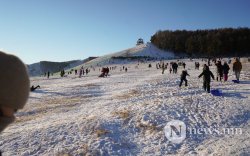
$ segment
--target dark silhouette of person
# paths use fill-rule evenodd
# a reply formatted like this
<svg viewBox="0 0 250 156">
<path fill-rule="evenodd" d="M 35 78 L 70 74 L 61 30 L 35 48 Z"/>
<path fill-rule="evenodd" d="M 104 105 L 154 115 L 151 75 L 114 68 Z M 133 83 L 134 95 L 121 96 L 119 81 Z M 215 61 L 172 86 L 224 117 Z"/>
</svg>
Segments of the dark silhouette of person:
<svg viewBox="0 0 250 156">
<path fill-rule="evenodd" d="M 37 88 L 40 88 L 40 85 L 37 85 L 35 88 L 34 85 L 32 85 L 32 87 L 30 89 L 31 92 L 35 91 Z"/>
</svg>

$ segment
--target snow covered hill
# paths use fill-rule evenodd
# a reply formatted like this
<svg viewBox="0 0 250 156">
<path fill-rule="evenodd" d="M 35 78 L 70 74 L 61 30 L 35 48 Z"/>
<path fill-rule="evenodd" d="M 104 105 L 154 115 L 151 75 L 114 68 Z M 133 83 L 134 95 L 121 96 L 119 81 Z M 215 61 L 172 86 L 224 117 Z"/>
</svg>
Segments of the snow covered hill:
<svg viewBox="0 0 250 156">
<path fill-rule="evenodd" d="M 153 67 L 148 69 L 148 63 L 132 64 L 125 64 L 128 68 L 128 72 L 119 70 L 124 64 L 117 64 L 118 68 L 110 71 L 111 76 L 104 78 L 98 78 L 99 70 L 91 71 L 88 75 L 81 78 L 77 75 L 72 75 L 62 78 L 58 76 L 54 76 L 49 79 L 42 77 L 35 77 L 31 78 L 31 85 L 40 85 L 41 89 L 31 93 L 29 100 L 24 109 L 17 112 L 17 117 L 16 121 L 0 134 L 0 149 L 4 155 L 18 155 L 22 156 L 35 155 L 60 155 L 67 154 L 79 156 L 83 155 L 108 156 L 112 155 L 117 156 L 137 155 L 141 156 L 152 155 L 249 155 L 250 151 L 250 104 L 250 72 L 249 63 L 244 63 L 240 84 L 236 84 L 231 81 L 235 78 L 230 70 L 228 82 L 222 82 L 212 81 L 211 85 L 213 89 L 218 89 L 222 90 L 222 96 L 214 96 L 203 91 L 202 86 L 202 79 L 197 78 L 201 70 L 194 70 L 194 63 L 184 60 L 187 64 L 187 70 L 191 77 L 187 77 L 188 81 L 188 87 L 178 87 L 182 67 L 179 68 L 178 74 L 170 74 L 167 69 L 163 75 L 161 70 L 154 68 L 156 62 L 151 62 Z M 236 134 L 225 134 L 211 133 L 187 134 L 186 139 L 179 144 L 172 143 L 165 137 L 164 130 L 165 125 L 171 120 L 181 120 L 189 127 L 197 129 L 208 128 L 220 129 L 224 128 L 241 129 L 242 133 Z M 211 70 L 215 75 L 215 69 L 212 65 Z M 201 64 L 205 63 L 199 60 Z"/>
<path fill-rule="evenodd" d="M 58 72 L 63 69 L 67 69 L 72 68 L 79 65 L 83 63 L 83 61 L 79 60 L 72 60 L 74 61 L 61 62 L 57 62 L 43 61 L 29 65 L 28 66 L 28 71 L 30 76 L 38 76 L 45 73 L 49 71 L 50 73 L 57 72 Z"/>
<path fill-rule="evenodd" d="M 150 59 L 171 59 L 175 58 L 175 54 L 171 52 L 167 52 L 159 49 L 151 43 L 146 43 L 148 44 L 142 44 L 135 47 L 131 48 L 118 52 L 110 54 L 95 58 L 96 57 L 90 57 L 84 60 L 80 60 L 64 62 L 53 62 L 43 61 L 29 65 L 28 64 L 28 69 L 31 77 L 32 76 L 38 76 L 48 71 L 53 72 L 58 72 L 63 69 L 65 69 L 65 70 L 74 68 L 78 69 L 82 66 L 86 67 L 95 66 L 102 66 L 110 64 L 118 64 L 136 62 L 141 59 L 149 58 Z M 123 59 L 119 59 L 114 57 L 123 57 Z M 138 58 L 134 60 L 130 59 L 134 57 Z"/>
<path fill-rule="evenodd" d="M 119 64 L 130 63 L 134 61 L 130 59 L 134 57 L 138 59 L 135 59 L 134 62 L 136 62 L 141 59 L 140 58 L 158 59 L 171 59 L 175 58 L 175 57 L 174 53 L 161 50 L 157 48 L 157 47 L 150 43 L 146 43 L 148 44 L 142 44 L 135 47 L 131 48 L 118 52 L 102 56 L 92 60 L 84 64 L 79 66 L 78 68 L 81 66 L 87 67 L 94 66 L 101 66 L 113 64 Z M 122 58 L 123 57 L 125 59 L 117 59 L 114 57 L 118 57 Z"/>
</svg>

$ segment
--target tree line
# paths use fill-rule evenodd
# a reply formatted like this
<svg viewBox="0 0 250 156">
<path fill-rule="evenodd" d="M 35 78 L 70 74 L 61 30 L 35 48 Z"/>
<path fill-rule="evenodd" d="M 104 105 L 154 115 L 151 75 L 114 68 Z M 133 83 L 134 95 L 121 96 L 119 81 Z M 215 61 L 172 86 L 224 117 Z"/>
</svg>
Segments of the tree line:
<svg viewBox="0 0 250 156">
<path fill-rule="evenodd" d="M 164 50 L 171 51 L 177 53 L 185 53 L 190 56 L 207 57 L 212 57 L 235 56 L 249 56 L 250 48 L 250 28 L 222 28 L 220 29 L 198 30 L 194 31 L 180 30 L 173 31 L 169 30 L 161 31 L 156 32 L 151 38 L 151 42 L 159 48 Z"/>
</svg>

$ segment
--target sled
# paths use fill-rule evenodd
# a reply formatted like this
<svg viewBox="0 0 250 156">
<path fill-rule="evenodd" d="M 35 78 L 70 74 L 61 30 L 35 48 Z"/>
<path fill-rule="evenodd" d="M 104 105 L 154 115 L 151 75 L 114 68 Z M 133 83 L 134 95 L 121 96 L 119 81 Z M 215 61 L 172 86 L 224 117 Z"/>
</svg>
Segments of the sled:
<svg viewBox="0 0 250 156">
<path fill-rule="evenodd" d="M 213 89 L 215 90 L 211 90 L 210 93 L 215 96 L 222 96 L 222 91 L 218 89 Z"/>
<path fill-rule="evenodd" d="M 239 80 L 232 80 L 232 82 L 237 83 L 239 83 Z"/>
</svg>

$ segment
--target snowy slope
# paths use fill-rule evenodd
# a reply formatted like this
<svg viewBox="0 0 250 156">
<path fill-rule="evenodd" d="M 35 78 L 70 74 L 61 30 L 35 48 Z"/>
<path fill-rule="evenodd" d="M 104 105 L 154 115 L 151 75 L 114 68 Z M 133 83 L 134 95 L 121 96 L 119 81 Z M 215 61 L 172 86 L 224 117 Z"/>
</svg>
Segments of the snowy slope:
<svg viewBox="0 0 250 156">
<path fill-rule="evenodd" d="M 141 64 L 136 68 L 137 64 L 127 64 L 128 72 L 120 71 L 118 67 L 116 70 L 111 70 L 111 76 L 107 78 L 98 78 L 99 71 L 91 71 L 90 75 L 80 78 L 76 75 L 71 75 L 67 77 L 61 78 L 57 76 L 50 79 L 42 78 L 31 78 L 32 85 L 41 85 L 41 89 L 31 93 L 29 100 L 25 108 L 17 113 L 17 118 L 16 122 L 7 128 L 4 132 L 0 134 L 0 149 L 4 155 L 60 155 L 64 154 L 79 155 L 102 155 L 106 156 L 113 155 L 117 156 L 134 155 L 225 155 L 248 155 L 250 152 L 250 137 L 249 133 L 250 127 L 250 86 L 250 76 L 249 63 L 243 64 L 242 80 L 240 84 L 235 84 L 230 80 L 234 79 L 230 70 L 229 81 L 224 83 L 212 81 L 211 87 L 223 90 L 223 96 L 218 97 L 205 93 L 202 88 L 202 79 L 196 78 L 202 71 L 194 69 L 194 62 L 187 62 L 187 67 L 188 71 L 191 76 L 187 77 L 189 86 L 180 88 L 178 87 L 180 71 L 176 74 L 169 74 L 168 69 L 165 74 L 155 68 L 147 68 L 148 64 Z M 243 134 L 239 135 L 188 135 L 186 139 L 180 144 L 176 144 L 172 143 L 165 137 L 163 129 L 166 124 L 173 119 L 177 119 L 185 122 L 187 126 L 198 128 L 207 127 L 219 127 L 242 128 Z M 215 75 L 214 66 L 211 69 Z M 151 64 L 155 67 L 156 62 Z"/>
<path fill-rule="evenodd" d="M 63 69 L 69 69 L 79 65 L 83 63 L 85 61 L 79 60 L 72 60 L 74 61 L 61 62 L 57 62 L 43 61 L 36 63 L 28 65 L 28 71 L 30 76 L 38 76 L 45 73 L 49 71 L 53 73 L 53 72 L 57 72 Z"/>
<path fill-rule="evenodd" d="M 97 65 L 101 66 L 109 64 L 117 64 L 128 63 L 132 61 L 124 60 L 120 60 L 112 59 L 112 57 L 133 57 L 137 56 L 154 58 L 161 59 L 171 59 L 175 57 L 174 53 L 170 52 L 167 52 L 159 49 L 152 44 L 151 43 L 147 43 L 147 44 L 138 45 L 138 46 L 131 48 L 118 52 L 102 56 L 98 58 L 88 62 L 86 64 L 80 65 L 83 66 L 87 67 L 92 66 L 97 66 Z"/>
</svg>

